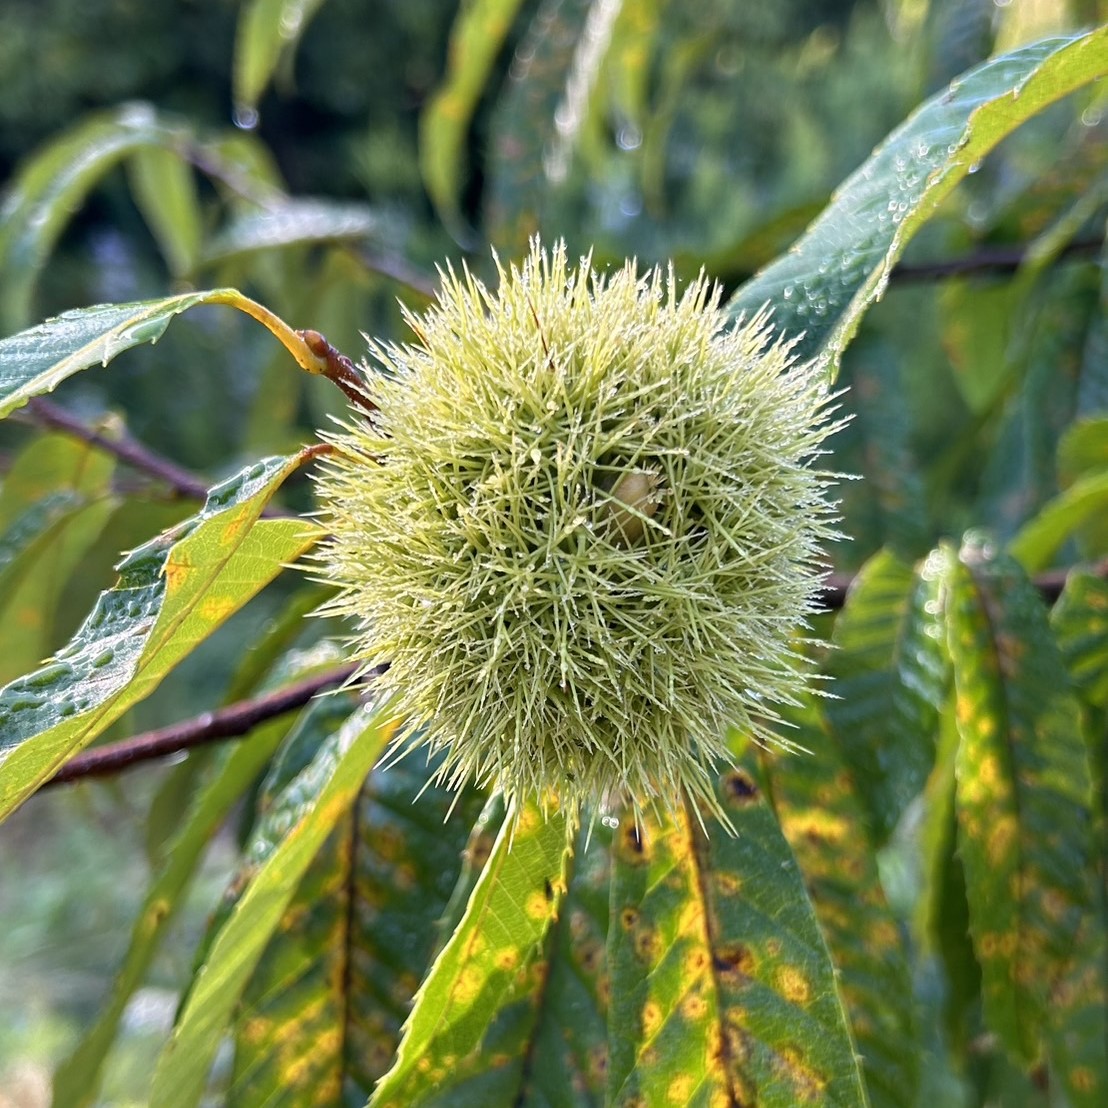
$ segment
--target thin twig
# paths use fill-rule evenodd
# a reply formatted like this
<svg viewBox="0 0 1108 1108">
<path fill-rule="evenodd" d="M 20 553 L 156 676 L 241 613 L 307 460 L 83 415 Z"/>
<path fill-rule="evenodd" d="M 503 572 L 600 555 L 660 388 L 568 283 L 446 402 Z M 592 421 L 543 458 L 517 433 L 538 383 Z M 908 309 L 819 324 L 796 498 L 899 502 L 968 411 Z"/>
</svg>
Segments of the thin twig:
<svg viewBox="0 0 1108 1108">
<path fill-rule="evenodd" d="M 982 247 L 968 255 L 941 261 L 896 265 L 889 280 L 896 283 L 911 283 L 940 280 L 952 277 L 983 272 L 1013 272 L 1019 269 L 1027 259 L 1032 248 L 1025 246 L 1006 246 L 1002 247 Z M 1058 251 L 1055 260 L 1093 256 L 1105 246 L 1102 238 L 1072 240 Z"/>
<path fill-rule="evenodd" d="M 46 788 L 87 777 L 111 775 L 142 762 L 175 754 L 212 742 L 245 735 L 260 724 L 301 707 L 319 693 L 343 684 L 355 673 L 356 665 L 349 664 L 331 669 L 275 692 L 237 702 L 226 707 L 161 728 L 138 734 L 128 739 L 95 748 L 73 758 L 41 787 Z"/>
</svg>

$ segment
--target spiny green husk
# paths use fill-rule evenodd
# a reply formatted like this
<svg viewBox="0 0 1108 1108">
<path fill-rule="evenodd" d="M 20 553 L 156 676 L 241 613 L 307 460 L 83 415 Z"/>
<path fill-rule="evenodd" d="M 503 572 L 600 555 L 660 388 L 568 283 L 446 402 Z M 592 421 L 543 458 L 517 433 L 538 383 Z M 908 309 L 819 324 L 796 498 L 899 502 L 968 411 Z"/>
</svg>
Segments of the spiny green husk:
<svg viewBox="0 0 1108 1108">
<path fill-rule="evenodd" d="M 353 618 L 357 631 L 353 651 L 366 668 L 389 665 L 379 682 L 408 721 L 400 742 L 445 752 L 441 775 L 454 787 L 470 782 L 502 788 L 509 797 L 556 797 L 574 817 L 585 802 L 623 795 L 635 805 L 675 806 L 685 791 L 717 810 L 712 782 L 732 725 L 762 741 L 775 741 L 773 704 L 793 703 L 806 679 L 794 647 L 819 590 L 821 542 L 834 536 L 829 475 L 812 466 L 832 425 L 824 379 L 815 367 L 790 364 L 787 345 L 769 343 L 764 316 L 728 330 L 714 289 L 701 277 L 679 296 L 673 273 L 638 276 L 632 263 L 608 277 L 593 275 L 588 258 L 571 270 L 562 244 L 549 253 L 536 242 L 521 269 L 498 266 L 500 286 L 492 292 L 467 271 L 444 273 L 438 304 L 407 320 L 418 340 L 412 345 L 370 344 L 376 370 L 369 387 L 379 411 L 369 420 L 353 418 L 329 439 L 337 448 L 317 478 L 322 517 L 333 536 L 318 556 L 323 575 L 340 589 L 325 611 Z"/>
</svg>

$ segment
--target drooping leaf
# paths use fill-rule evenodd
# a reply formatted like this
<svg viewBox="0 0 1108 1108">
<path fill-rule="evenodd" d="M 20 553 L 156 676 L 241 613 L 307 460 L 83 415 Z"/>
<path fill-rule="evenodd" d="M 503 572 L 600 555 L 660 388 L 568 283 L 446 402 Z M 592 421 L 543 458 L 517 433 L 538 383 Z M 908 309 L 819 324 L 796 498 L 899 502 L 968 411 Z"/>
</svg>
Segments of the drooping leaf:
<svg viewBox="0 0 1108 1108">
<path fill-rule="evenodd" d="M 353 801 L 395 726 L 386 704 L 378 709 L 357 709 L 320 748 L 312 763 L 291 781 L 276 804 L 267 831 L 278 839 L 255 841 L 254 850 L 264 858 L 214 940 L 196 976 L 171 1038 L 157 1060 L 150 1101 L 168 1108 L 191 1108 L 200 1101 L 211 1064 L 235 1005 L 312 859 Z"/>
<path fill-rule="evenodd" d="M 1010 559 L 988 562 L 972 545 L 957 559 L 950 555 L 945 574 L 949 644 L 957 693 L 956 714 L 961 739 L 956 760 L 959 851 L 965 867 L 971 933 L 983 977 L 984 1012 L 988 1024 L 1015 1058 L 1031 1063 L 1045 1040 L 1076 1103 L 1101 1103 L 1108 1084 L 1108 1020 L 1103 966 L 1087 962 L 1090 941 L 1100 929 L 1092 886 L 1091 782 L 1077 706 L 1039 595 Z"/>
<path fill-rule="evenodd" d="M 158 147 L 147 147 L 136 150 L 129 159 L 130 182 L 134 198 L 159 246 L 171 274 L 179 278 L 191 272 L 197 261 L 203 228 L 194 170 L 176 151 Z"/>
<path fill-rule="evenodd" d="M 108 454 L 88 444 L 62 434 L 46 434 L 32 441 L 15 459 L 0 491 L 0 640 L 5 646 L 0 658 L 0 682 L 4 683 L 38 665 L 58 642 L 52 639 L 54 616 L 62 593 L 73 572 L 97 538 L 117 503 L 110 489 L 115 462 Z"/>
<path fill-rule="evenodd" d="M 755 1103 L 780 1108 L 805 1103 L 865 1106 L 866 1094 L 833 966 L 794 856 L 750 769 L 735 769 L 723 778 L 719 797 L 737 832 L 731 836 L 718 827 L 708 839 L 689 812 L 663 824 L 624 822 L 615 837 L 608 960 L 611 983 L 608 1105 Z"/>
<path fill-rule="evenodd" d="M 30 316 L 35 282 L 65 225 L 97 182 L 123 159 L 143 149 L 174 150 L 191 138 L 190 129 L 163 121 L 149 104 L 131 103 L 111 112 L 93 115 L 44 147 L 17 171 L 0 217 L 0 326 L 6 332 L 26 324 Z"/>
<path fill-rule="evenodd" d="M 942 702 L 946 665 L 935 624 L 938 585 L 933 573 L 918 574 L 889 551 L 875 555 L 858 574 L 836 622 L 833 639 L 838 648 L 828 658 L 828 672 L 834 679 L 835 699 L 828 701 L 824 710 L 849 767 L 877 844 L 882 845 L 912 798 L 920 792 L 932 764 L 938 708 Z"/>
<path fill-rule="evenodd" d="M 252 316 L 273 332 L 305 370 L 316 373 L 324 372 L 319 357 L 307 345 L 305 339 L 272 313 L 234 289 L 224 288 L 131 303 L 98 305 L 70 311 L 0 341 L 0 419 L 35 396 L 51 391 L 70 375 L 96 364 L 105 365 L 121 352 L 144 343 L 154 343 L 162 336 L 173 317 L 200 304 L 220 304 L 233 307 Z"/>
<path fill-rule="evenodd" d="M 472 0 L 460 7 L 451 32 L 444 83 L 424 109 L 420 122 L 420 162 L 425 187 L 442 220 L 456 231 L 463 225 L 459 202 L 463 181 L 465 144 L 473 114 L 485 89 L 498 54 L 521 6 L 521 0 Z"/>
<path fill-rule="evenodd" d="M 1022 527 L 1009 545 L 1009 551 L 1028 573 L 1033 573 L 1045 569 L 1064 542 L 1086 523 L 1103 518 L 1108 508 L 1108 469 L 1077 479 Z M 1092 549 L 1089 554 L 1094 557 L 1104 554 L 1104 550 Z"/>
<path fill-rule="evenodd" d="M 198 789 L 189 801 L 177 828 L 161 855 L 161 864 L 153 878 L 133 926 L 129 946 L 106 999 L 101 1003 L 95 1022 L 53 1076 L 54 1104 L 78 1108 L 96 1103 L 104 1065 L 127 1004 L 141 984 L 176 914 L 206 847 L 232 807 L 261 770 L 290 726 L 288 719 L 273 719 L 252 731 L 248 739 L 220 747 Z"/>
<path fill-rule="evenodd" d="M 728 304 L 732 314 L 752 313 L 767 302 L 774 306 L 774 325 L 787 336 L 798 337 L 798 355 L 823 357 L 832 376 L 867 307 L 881 296 L 893 267 L 911 238 L 958 182 L 1005 136 L 1044 107 L 1108 72 L 1108 26 L 1081 35 L 1048 39 L 991 59 L 953 82 L 947 91 L 926 102 L 837 190 L 829 206 L 790 250 L 740 289 Z"/>
<path fill-rule="evenodd" d="M 365 205 L 304 198 L 288 198 L 279 204 L 241 214 L 215 236 L 204 250 L 204 265 L 217 264 L 246 254 L 279 248 L 328 242 L 365 240 L 380 232 L 381 223 L 378 215 Z"/>
<path fill-rule="evenodd" d="M 90 615 L 68 644 L 46 666 L 0 689 L 0 818 L 3 818 L 69 757 L 85 746 L 131 706 L 150 693 L 175 665 L 320 536 L 319 526 L 297 519 L 257 520 L 278 485 L 306 459 L 307 453 L 260 462 L 213 489 L 203 510 L 182 526 L 133 551 L 120 565 L 120 583 L 102 595 Z"/>
<path fill-rule="evenodd" d="M 392 1060 L 409 1001 L 430 960 L 435 924 L 451 892 L 477 796 L 469 794 L 447 818 L 455 797 L 441 786 L 426 783 L 432 769 L 407 758 L 386 770 L 374 769 L 354 806 L 341 820 L 308 869 L 248 985 L 236 1023 L 235 1063 L 226 1103 L 250 1105 L 264 1099 L 289 1105 L 318 1103 L 320 1099 L 364 1101 Z"/>
<path fill-rule="evenodd" d="M 234 100 L 241 125 L 250 126 L 256 119 L 257 105 L 280 62 L 295 47 L 310 21 L 322 5 L 323 0 L 250 0 L 241 10 L 236 37 L 233 78 Z"/>
<path fill-rule="evenodd" d="M 469 1107 L 494 1102 L 480 1078 L 493 1082 L 506 1076 L 516 1083 L 527 1043 L 526 1024 L 502 1016 L 523 990 L 535 965 L 541 966 L 543 941 L 566 893 L 566 870 L 569 847 L 565 819 L 559 814 L 546 819 L 530 806 L 520 813 L 517 825 L 510 810 L 461 921 L 421 985 L 403 1035 L 395 1064 L 379 1083 L 370 1102 L 376 1108 L 439 1104 Z M 496 1045 L 496 1037 L 507 1037 L 508 1042 Z M 458 1085 L 469 1085 L 464 1094 L 459 1094 Z"/>
<path fill-rule="evenodd" d="M 789 735 L 812 754 L 767 752 L 763 756 L 770 796 L 783 832 L 796 857 L 834 963 L 841 975 L 839 985 L 863 1065 L 872 1108 L 914 1108 L 920 1080 L 920 1043 L 913 1012 L 912 979 L 901 928 L 886 899 L 877 870 L 877 856 L 855 785 L 813 704 L 802 714 L 796 709 L 787 717 L 796 729 Z"/>
</svg>

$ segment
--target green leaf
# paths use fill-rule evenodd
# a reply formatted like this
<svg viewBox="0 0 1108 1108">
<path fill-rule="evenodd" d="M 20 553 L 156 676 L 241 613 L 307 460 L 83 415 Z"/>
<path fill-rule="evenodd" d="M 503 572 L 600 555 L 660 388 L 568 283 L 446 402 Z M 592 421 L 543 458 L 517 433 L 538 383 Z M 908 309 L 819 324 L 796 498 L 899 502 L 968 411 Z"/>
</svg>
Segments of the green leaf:
<svg viewBox="0 0 1108 1108">
<path fill-rule="evenodd" d="M 350 807 L 395 725 L 386 705 L 378 709 L 357 709 L 321 748 L 312 763 L 289 784 L 280 801 L 280 840 L 255 844 L 265 858 L 219 932 L 195 980 L 171 1038 L 158 1058 L 150 1101 L 166 1108 L 190 1108 L 200 1101 L 211 1064 L 234 1007 L 307 868 L 338 821 Z"/>
<path fill-rule="evenodd" d="M 180 823 L 161 855 L 162 861 L 151 882 L 132 928 L 129 946 L 107 997 L 101 1002 L 96 1019 L 73 1053 L 56 1070 L 53 1081 L 54 1104 L 78 1108 L 96 1103 L 104 1064 L 128 1002 L 142 982 L 178 911 L 205 848 L 245 789 L 257 776 L 290 726 L 287 719 L 274 719 L 253 730 L 245 740 L 220 747 L 198 790 L 193 795 Z"/>
<path fill-rule="evenodd" d="M 1099 471 L 1108 471 L 1108 417 L 1081 419 L 1069 426 L 1058 444 L 1057 467 L 1059 484 L 1065 489 L 1080 477 Z"/>
<path fill-rule="evenodd" d="M 461 921 L 420 987 L 393 1067 L 380 1082 L 370 1103 L 374 1108 L 461 1103 L 448 1097 L 455 1082 L 490 1073 L 521 1062 L 525 1041 L 513 1036 L 513 1052 L 490 1049 L 485 1036 L 499 1030 L 496 1019 L 517 996 L 520 985 L 534 964 L 566 890 L 566 868 L 570 844 L 564 817 L 557 815 L 545 820 L 534 806 L 520 812 L 518 824 L 510 810 Z"/>
<path fill-rule="evenodd" d="M 447 226 L 458 230 L 464 223 L 458 204 L 463 182 L 465 144 L 474 112 L 488 81 L 498 54 L 521 6 L 521 0 L 469 0 L 461 5 L 451 32 L 445 81 L 423 111 L 420 121 L 420 161 L 425 187 L 439 215 Z"/>
<path fill-rule="evenodd" d="M 1068 576 L 1063 591 L 1052 611 L 1051 622 L 1070 677 L 1087 702 L 1108 709 L 1108 581 L 1091 573 L 1074 570 Z"/>
<path fill-rule="evenodd" d="M 0 341 L 0 419 L 33 397 L 50 391 L 71 375 L 94 364 L 106 365 L 121 352 L 144 343 L 154 343 L 162 336 L 172 318 L 197 305 L 219 304 L 237 308 L 261 322 L 281 341 L 305 371 L 316 373 L 326 372 L 318 356 L 307 345 L 305 339 L 272 313 L 234 289 L 224 288 L 131 303 L 98 305 L 70 311 Z"/>
<path fill-rule="evenodd" d="M 1047 567 L 1062 544 L 1086 523 L 1102 518 L 1108 505 L 1108 470 L 1076 479 L 1067 489 L 1050 502 L 1033 518 L 1024 525 L 1009 545 L 1009 552 L 1031 574 Z M 1089 554 L 1094 557 L 1105 551 L 1093 549 Z"/>
<path fill-rule="evenodd" d="M 882 551 L 869 560 L 854 580 L 843 610 L 836 619 L 833 640 L 838 648 L 830 654 L 827 667 L 835 697 L 823 709 L 859 791 L 876 844 L 884 844 L 909 803 L 922 789 L 933 760 L 935 730 L 946 677 L 946 662 L 935 624 L 938 583 L 933 573 L 919 575 L 889 551 Z"/>
<path fill-rule="evenodd" d="M 960 181 L 1003 138 L 1044 107 L 1108 72 L 1108 26 L 1081 35 L 1048 39 L 991 59 L 953 82 L 946 91 L 926 102 L 838 189 L 827 208 L 786 255 L 777 260 L 739 290 L 728 305 L 732 315 L 750 314 L 768 302 L 774 308 L 774 324 L 781 332 L 798 340 L 797 353 L 802 357 L 821 356 L 833 377 L 840 357 L 869 305 L 881 296 L 894 266 L 910 239 Z"/>
<path fill-rule="evenodd" d="M 959 851 L 965 867 L 971 936 L 982 971 L 985 1020 L 1013 1056 L 1029 1064 L 1037 1058 L 1043 1039 L 1067 1073 L 1081 1068 L 1082 1104 L 1103 1103 L 1107 1079 L 1104 975 L 1085 961 L 1094 910 L 1092 879 L 1091 781 L 1078 710 L 1038 592 L 1009 559 L 988 563 L 977 548 L 967 547 L 958 561 L 950 554 L 945 574 L 949 644 L 955 679 L 957 721 L 961 739 L 956 758 Z"/>
<path fill-rule="evenodd" d="M 192 137 L 187 129 L 165 123 L 150 105 L 132 102 L 112 112 L 94 115 L 47 145 L 21 166 L 11 184 L 0 219 L 0 326 L 6 332 L 25 324 L 30 316 L 35 282 L 63 228 L 98 181 L 121 160 L 145 148 L 173 150 Z"/>
<path fill-rule="evenodd" d="M 911 970 L 899 923 L 888 904 L 878 874 L 876 853 L 854 783 L 813 705 L 803 712 L 791 711 L 787 718 L 795 727 L 789 736 L 812 753 L 767 752 L 762 756 L 771 798 L 784 835 L 796 857 L 835 966 L 841 973 L 839 985 L 862 1061 L 871 1104 L 876 1108 L 912 1108 L 920 1082 L 920 1044 L 914 1019 Z"/>
<path fill-rule="evenodd" d="M 235 1026 L 235 1063 L 225 1103 L 251 1105 L 268 1098 L 294 1103 L 340 1102 L 343 1090 L 364 1100 L 392 1060 L 410 999 L 431 958 L 435 923 L 445 906 L 458 870 L 476 795 L 470 793 L 452 813 L 457 797 L 439 784 L 427 784 L 432 768 L 407 758 L 386 769 L 374 769 L 352 810 L 342 818 L 310 866 L 251 978 Z"/>
<path fill-rule="evenodd" d="M 314 199 L 285 199 L 279 204 L 244 213 L 222 230 L 206 247 L 203 260 L 205 265 L 212 265 L 255 252 L 295 246 L 332 242 L 364 240 L 380 233 L 381 221 L 374 211 L 365 205 Z"/>
<path fill-rule="evenodd" d="M 130 180 L 134 198 L 159 246 L 171 274 L 180 277 L 190 273 L 196 265 L 202 234 L 202 219 L 193 168 L 175 151 L 157 147 L 148 147 L 134 151 L 129 160 Z"/>
<path fill-rule="evenodd" d="M 294 49 L 310 21 L 322 5 L 323 0 L 250 0 L 242 7 L 236 35 L 233 78 L 234 99 L 241 126 L 253 126 L 256 119 L 256 108 L 280 61 Z"/>
<path fill-rule="evenodd" d="M 949 358 L 955 383 L 970 410 L 978 416 L 989 410 L 1007 383 L 1011 370 L 1008 354 L 1012 325 L 1016 318 L 1014 309 L 1022 301 L 1012 283 L 985 284 L 979 279 L 953 279 L 944 283 L 938 295 L 939 308 L 942 313 L 942 345 Z"/>
<path fill-rule="evenodd" d="M 206 507 L 184 525 L 135 550 L 121 563 L 119 584 L 102 594 L 84 625 L 48 665 L 0 690 L 0 818 L 4 817 L 68 759 L 157 686 L 165 674 L 319 537 L 320 527 L 300 519 L 257 520 L 260 513 L 278 485 L 304 461 L 304 454 L 262 461 L 211 490 Z"/>
<path fill-rule="evenodd" d="M 723 777 L 719 798 L 735 828 L 734 836 L 717 827 L 709 839 L 688 812 L 665 824 L 623 822 L 615 837 L 608 961 L 611 978 L 608 1105 L 754 1103 L 772 1108 L 792 1108 L 799 1103 L 868 1104 L 833 966 L 795 858 L 749 769 L 737 769 Z"/>
</svg>

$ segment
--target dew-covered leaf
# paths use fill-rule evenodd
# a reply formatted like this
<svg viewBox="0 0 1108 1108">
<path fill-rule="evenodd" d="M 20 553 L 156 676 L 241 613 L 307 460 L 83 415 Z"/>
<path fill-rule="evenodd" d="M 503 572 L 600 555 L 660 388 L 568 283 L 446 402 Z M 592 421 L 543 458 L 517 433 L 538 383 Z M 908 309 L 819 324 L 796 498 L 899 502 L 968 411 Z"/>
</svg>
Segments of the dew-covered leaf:
<svg viewBox="0 0 1108 1108">
<path fill-rule="evenodd" d="M 289 198 L 265 208 L 242 213 L 216 235 L 205 248 L 203 262 L 207 266 L 259 251 L 328 242 L 361 241 L 380 233 L 381 223 L 379 216 L 366 205 L 305 198 Z"/>
<path fill-rule="evenodd" d="M 0 689 L 0 819 L 8 813 L 73 755 L 157 686 L 166 673 L 316 540 L 322 531 L 317 525 L 298 519 L 257 520 L 279 483 L 306 460 L 304 454 L 258 462 L 212 490 L 204 509 L 189 521 L 132 552 L 121 562 L 119 584 L 104 593 L 72 640 L 46 666 Z"/>
<path fill-rule="evenodd" d="M 986 562 L 977 548 L 967 547 L 959 560 L 949 555 L 945 576 L 948 635 L 956 688 L 956 717 L 961 738 L 956 759 L 959 851 L 965 867 L 971 936 L 982 971 L 985 1020 L 1014 1058 L 1032 1062 L 1045 1042 L 1077 1103 L 1103 1103 L 1108 1077 L 1104 966 L 1087 962 L 1097 917 L 1093 889 L 1090 771 L 1077 706 L 1039 594 L 1010 559 Z"/>
<path fill-rule="evenodd" d="M 283 57 L 295 48 L 310 21 L 322 5 L 323 0 L 250 0 L 242 6 L 236 35 L 233 78 L 234 99 L 240 122 L 248 126 L 254 118 L 258 103 Z"/>
<path fill-rule="evenodd" d="M 610 977 L 608 1104 L 751 1104 L 790 1108 L 801 1103 L 866 1106 L 866 1093 L 831 959 L 795 858 L 750 767 L 731 770 L 720 783 L 720 800 L 735 829 L 734 836 L 715 826 L 709 839 L 689 812 L 663 823 L 626 821 L 615 836 L 608 962 Z"/>
<path fill-rule="evenodd" d="M 132 103 L 110 112 L 92 116 L 48 144 L 21 166 L 9 188 L 0 218 L 0 324 L 5 332 L 24 325 L 30 316 L 35 282 L 62 230 L 96 183 L 123 159 L 143 149 L 174 150 L 191 137 L 188 129 L 163 121 L 149 104 Z"/>
<path fill-rule="evenodd" d="M 832 376 L 867 307 L 882 294 L 891 271 L 910 239 L 966 174 L 1011 131 L 1048 105 L 1108 72 L 1108 26 L 1075 36 L 1050 38 L 993 58 L 954 81 L 947 90 L 926 102 L 903 124 L 837 190 L 829 206 L 790 250 L 740 289 L 728 304 L 731 314 L 752 313 L 767 302 L 774 307 L 774 325 L 786 335 L 799 338 L 797 354 L 825 358 Z"/>
<path fill-rule="evenodd" d="M 120 304 L 103 304 L 69 311 L 0 341 L 0 419 L 27 402 L 30 398 L 52 390 L 72 374 L 97 364 L 105 365 L 123 351 L 140 344 L 157 342 L 174 316 L 199 305 L 218 304 L 237 308 L 261 322 L 282 342 L 303 369 L 317 373 L 325 371 L 318 354 L 308 347 L 305 339 L 276 316 L 235 289 L 225 288 L 176 295 L 159 299 Z"/>
<path fill-rule="evenodd" d="M 498 54 L 521 6 L 521 0 L 472 0 L 460 7 L 451 32 L 445 80 L 423 111 L 420 122 L 420 162 L 425 187 L 440 216 L 449 227 L 459 228 L 462 224 L 459 202 L 463 182 L 465 145 L 474 111 L 485 89 Z"/>
<path fill-rule="evenodd" d="M 937 712 L 942 700 L 946 669 L 943 647 L 935 627 L 938 584 L 933 575 L 918 575 L 890 551 L 882 551 L 868 561 L 856 578 L 836 623 L 833 638 L 838 648 L 828 658 L 828 673 L 836 679 L 824 711 L 852 774 L 877 844 L 883 843 L 909 803 L 922 789 L 933 759 Z"/>
<path fill-rule="evenodd" d="M 195 977 L 171 1038 L 161 1053 L 154 1073 L 151 1102 L 170 1108 L 191 1108 L 200 1101 L 211 1065 L 235 1005 L 304 874 L 335 825 L 349 809 L 396 724 L 386 706 L 356 709 L 322 744 L 310 764 L 294 777 L 282 792 L 247 856 L 261 859 L 240 898 L 217 933 Z"/>
<path fill-rule="evenodd" d="M 523 992 L 523 1006 L 533 994 L 531 974 L 544 971 L 543 942 L 565 896 L 569 843 L 565 820 L 560 814 L 546 819 L 531 806 L 521 810 L 517 826 L 509 812 L 470 899 L 463 917 L 420 987 L 392 1069 L 382 1078 L 370 1103 L 376 1108 L 438 1104 L 466 1106 L 491 1103 L 481 1079 L 494 1083 L 505 1073 L 516 1083 L 528 1043 L 527 1027 L 533 1015 L 520 1026 L 517 1012 L 509 1011 Z"/>
<path fill-rule="evenodd" d="M 791 738 L 813 753 L 767 752 L 762 757 L 773 803 L 781 828 L 795 855 L 840 978 L 839 984 L 862 1063 L 872 1108 L 913 1108 L 920 1081 L 920 1042 L 914 1019 L 911 972 L 900 926 L 887 901 L 878 874 L 876 853 L 854 782 L 813 705 L 804 712 L 790 711 Z"/>
</svg>

